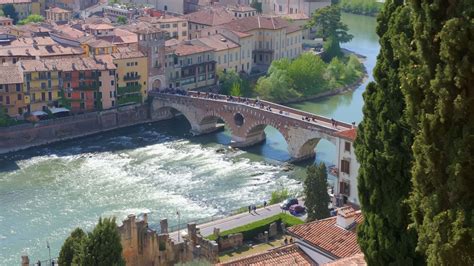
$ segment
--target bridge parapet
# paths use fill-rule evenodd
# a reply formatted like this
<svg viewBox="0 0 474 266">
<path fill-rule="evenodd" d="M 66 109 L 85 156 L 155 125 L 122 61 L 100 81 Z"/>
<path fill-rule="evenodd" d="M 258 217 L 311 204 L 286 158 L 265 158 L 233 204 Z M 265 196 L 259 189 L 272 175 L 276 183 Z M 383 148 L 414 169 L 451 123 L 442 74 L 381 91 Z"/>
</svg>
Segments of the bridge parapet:
<svg viewBox="0 0 474 266">
<path fill-rule="evenodd" d="M 199 134 L 215 131 L 218 120 L 223 120 L 228 127 L 232 134 L 232 145 L 236 147 L 245 147 L 254 145 L 265 140 L 264 128 L 268 125 L 274 127 L 283 135 L 288 145 L 289 152 L 295 160 L 309 158 L 315 155 L 314 149 L 320 139 L 325 139 L 337 145 L 337 141 L 340 132 L 352 129 L 352 125 L 281 105 L 265 101 L 259 101 L 255 99 L 239 98 L 233 97 L 232 99 L 227 96 L 214 94 L 210 95 L 196 92 L 189 92 L 185 95 L 167 94 L 156 92 L 150 92 L 150 96 L 154 97 L 152 111 L 160 114 L 175 109 L 184 115 L 191 125 L 191 132 Z"/>
</svg>

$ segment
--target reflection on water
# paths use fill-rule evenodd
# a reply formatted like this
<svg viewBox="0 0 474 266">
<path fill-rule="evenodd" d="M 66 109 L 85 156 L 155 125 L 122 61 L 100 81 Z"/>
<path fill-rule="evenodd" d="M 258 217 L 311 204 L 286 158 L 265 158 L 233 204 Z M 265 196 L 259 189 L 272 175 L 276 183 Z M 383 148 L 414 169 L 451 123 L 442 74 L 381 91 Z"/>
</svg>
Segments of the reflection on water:
<svg viewBox="0 0 474 266">
<path fill-rule="evenodd" d="M 226 148 L 231 139 L 228 131 L 191 138 L 188 133 L 189 126 L 184 118 L 119 130 L 96 136 L 75 140 L 17 153 L 6 158 L 0 158 L 0 265 L 18 265 L 22 253 L 26 251 L 33 261 L 49 257 L 45 242 L 50 241 L 52 255 L 56 256 L 64 239 L 75 227 L 92 228 L 99 216 L 115 215 L 120 220 L 129 213 L 151 212 L 150 221 L 154 227 L 161 218 L 169 218 L 171 226 L 177 222 L 176 210 L 179 209 L 183 220 L 202 218 L 224 213 L 232 209 L 268 199 L 271 191 L 285 186 L 296 192 L 301 191 L 300 180 L 304 173 L 303 163 L 292 172 L 283 172 L 282 162 L 289 159 L 286 144 L 281 134 L 272 127 L 265 128 L 267 139 L 264 144 L 240 151 L 231 151 Z M 363 85 L 353 92 L 324 99 L 291 105 L 304 110 L 350 122 L 361 120 Z M 379 48 L 375 31 L 375 19 L 361 16 L 344 14 L 342 19 L 349 25 L 351 33 L 355 35 L 353 41 L 343 46 L 367 57 L 365 64 L 370 74 Z M 335 161 L 335 146 L 329 142 L 322 139 L 316 148 L 316 161 L 323 161 L 330 165 Z M 223 148 L 227 151 L 223 153 L 216 151 Z"/>
</svg>

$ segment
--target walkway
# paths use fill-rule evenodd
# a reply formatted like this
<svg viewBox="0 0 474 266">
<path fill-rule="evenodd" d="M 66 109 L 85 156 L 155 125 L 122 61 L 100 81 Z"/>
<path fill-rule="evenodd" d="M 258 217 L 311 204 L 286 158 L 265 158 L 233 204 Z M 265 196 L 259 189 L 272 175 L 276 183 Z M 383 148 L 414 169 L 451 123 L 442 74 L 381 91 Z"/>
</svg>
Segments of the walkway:
<svg viewBox="0 0 474 266">
<path fill-rule="evenodd" d="M 267 218 L 278 214 L 282 212 L 282 211 L 279 204 L 270 205 L 265 208 L 261 208 L 257 209 L 256 214 L 254 212 L 250 213 L 247 212 L 227 217 L 217 220 L 199 225 L 197 225 L 197 229 L 198 227 L 202 236 L 208 236 L 214 233 L 213 232 L 214 228 L 219 228 L 221 232 L 228 230 L 247 224 Z M 176 231 L 169 234 L 171 238 L 176 241 L 178 240 L 178 232 Z M 299 204 L 304 206 L 304 201 L 299 200 Z M 298 218 L 304 220 L 306 219 L 306 215 Z M 181 235 L 186 229 L 181 229 Z M 182 241 L 182 238 L 179 239 Z"/>
</svg>

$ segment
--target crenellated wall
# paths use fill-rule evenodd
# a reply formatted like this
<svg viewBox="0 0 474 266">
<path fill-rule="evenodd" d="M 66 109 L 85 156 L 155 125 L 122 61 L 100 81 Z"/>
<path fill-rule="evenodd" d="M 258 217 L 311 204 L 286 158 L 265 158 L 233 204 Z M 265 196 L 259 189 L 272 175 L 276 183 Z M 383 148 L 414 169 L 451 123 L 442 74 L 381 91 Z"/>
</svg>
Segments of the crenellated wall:
<svg viewBox="0 0 474 266">
<path fill-rule="evenodd" d="M 159 233 L 149 228 L 146 214 L 144 214 L 142 219 L 137 219 L 135 215 L 129 215 L 119 228 L 123 250 L 122 254 L 128 266 L 155 265 L 173 265 L 179 262 L 187 262 L 196 259 L 205 259 L 212 263 L 218 262 L 218 246 L 216 242 L 204 239 L 198 232 L 195 224 L 188 224 L 188 235 L 183 237 L 183 242 L 177 243 L 169 237 L 167 225 L 167 221 L 163 219 L 160 223 L 161 227 L 161 232 Z"/>
</svg>

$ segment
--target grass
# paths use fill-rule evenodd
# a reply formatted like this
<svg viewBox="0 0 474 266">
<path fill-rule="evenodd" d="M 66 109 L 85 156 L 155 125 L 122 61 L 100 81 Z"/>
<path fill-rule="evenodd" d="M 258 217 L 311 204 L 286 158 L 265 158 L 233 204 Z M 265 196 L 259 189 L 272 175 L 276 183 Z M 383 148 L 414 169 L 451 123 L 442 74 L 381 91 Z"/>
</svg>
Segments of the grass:
<svg viewBox="0 0 474 266">
<path fill-rule="evenodd" d="M 286 236 L 280 234 L 273 240 L 267 243 L 258 244 L 253 246 L 245 245 L 239 248 L 222 252 L 219 255 L 219 259 L 220 263 L 225 262 L 239 258 L 267 251 L 268 250 L 276 248 L 281 246 L 284 238 Z"/>
<path fill-rule="evenodd" d="M 271 217 L 254 222 L 221 232 L 219 237 L 224 237 L 231 234 L 242 233 L 244 237 L 244 240 L 251 240 L 255 238 L 259 233 L 263 233 L 264 231 L 268 230 L 269 225 L 274 222 L 283 223 L 288 227 L 295 225 L 304 223 L 303 221 L 297 218 L 290 215 L 284 213 L 280 213 Z M 210 240 L 217 240 L 217 236 L 213 234 L 207 237 Z"/>
</svg>

